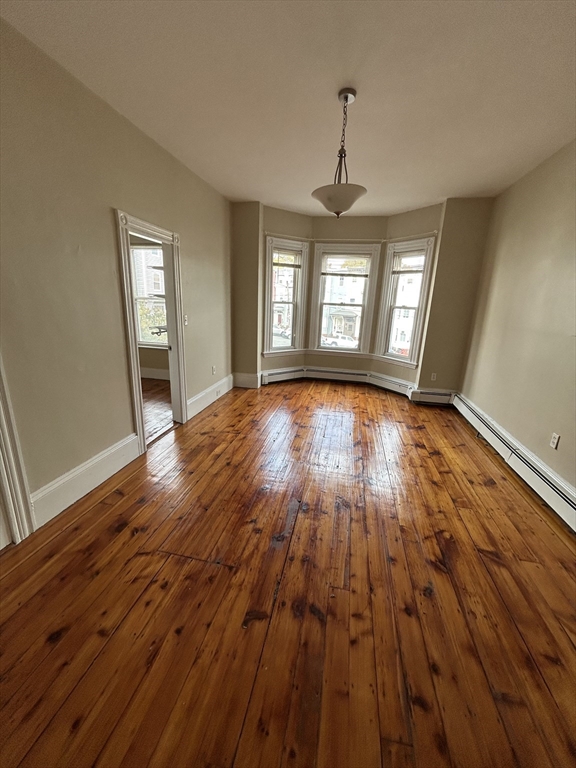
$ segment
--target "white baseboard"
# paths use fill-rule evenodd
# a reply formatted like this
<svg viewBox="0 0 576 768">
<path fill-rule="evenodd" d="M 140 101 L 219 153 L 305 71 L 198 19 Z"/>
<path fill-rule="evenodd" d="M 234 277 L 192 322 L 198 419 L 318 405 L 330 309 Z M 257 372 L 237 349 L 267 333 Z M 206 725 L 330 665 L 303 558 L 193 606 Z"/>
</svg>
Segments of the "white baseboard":
<svg viewBox="0 0 576 768">
<path fill-rule="evenodd" d="M 142 378 L 151 379 L 170 380 L 170 374 L 169 369 L 160 369 L 140 367 L 140 377 Z"/>
<path fill-rule="evenodd" d="M 187 402 L 187 419 L 191 418 L 207 407 L 231 389 L 234 384 L 233 376 L 230 374 L 191 398 Z"/>
<path fill-rule="evenodd" d="M 453 404 L 458 410 L 504 459 L 511 468 L 574 530 L 576 530 L 576 489 L 568 483 L 479 408 L 461 395 L 455 394 Z"/>
<path fill-rule="evenodd" d="M 262 384 L 267 384 L 279 381 L 300 378 L 310 378 L 330 380 L 349 381 L 359 383 L 368 383 L 407 395 L 409 390 L 414 385 L 410 382 L 369 371 L 360 371 L 313 366 L 298 366 L 296 367 L 276 369 L 262 372 Z"/>
<path fill-rule="evenodd" d="M 261 374 L 233 373 L 234 385 L 235 387 L 246 388 L 259 388 L 261 384 Z"/>
<path fill-rule="evenodd" d="M 129 463 L 138 457 L 138 440 L 136 434 L 132 434 L 33 493 L 31 497 L 36 525 L 40 527 L 102 483 Z"/>
<path fill-rule="evenodd" d="M 425 389 L 411 388 L 408 394 L 409 399 L 414 402 L 421 403 L 442 405 L 443 404 L 452 404 L 455 393 L 453 390 L 433 389 Z"/>
</svg>

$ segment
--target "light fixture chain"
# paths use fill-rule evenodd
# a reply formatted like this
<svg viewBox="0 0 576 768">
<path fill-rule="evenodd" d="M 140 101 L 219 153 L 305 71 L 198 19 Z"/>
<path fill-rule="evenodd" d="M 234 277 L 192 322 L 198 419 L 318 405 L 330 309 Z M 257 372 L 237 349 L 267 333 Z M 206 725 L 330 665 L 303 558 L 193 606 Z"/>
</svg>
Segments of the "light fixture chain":
<svg viewBox="0 0 576 768">
<path fill-rule="evenodd" d="M 340 145 L 343 150 L 345 147 L 345 138 L 347 122 L 348 99 L 346 96 L 343 101 L 343 123 L 341 140 Z"/>
</svg>

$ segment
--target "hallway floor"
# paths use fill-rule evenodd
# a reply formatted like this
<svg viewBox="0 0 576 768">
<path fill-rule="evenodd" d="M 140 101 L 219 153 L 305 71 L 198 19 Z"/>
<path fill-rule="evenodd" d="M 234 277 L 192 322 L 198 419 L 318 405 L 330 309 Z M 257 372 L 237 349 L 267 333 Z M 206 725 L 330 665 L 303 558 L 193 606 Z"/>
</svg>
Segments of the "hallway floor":
<svg viewBox="0 0 576 768">
<path fill-rule="evenodd" d="M 573 765 L 575 699 L 574 537 L 451 408 L 419 406 L 398 395 L 364 385 L 296 380 L 252 390 L 233 390 L 186 424 L 153 443 L 149 451 L 23 542 L 0 555 L 3 597 L 0 633 L 0 762 L 2 766 L 135 768 L 274 767 L 331 768 L 437 767 L 566 768 Z"/>
<path fill-rule="evenodd" d="M 170 395 L 170 382 L 164 380 L 143 378 L 141 380 L 144 408 L 144 420 L 146 441 L 147 445 L 172 428 L 174 423 Z"/>
</svg>

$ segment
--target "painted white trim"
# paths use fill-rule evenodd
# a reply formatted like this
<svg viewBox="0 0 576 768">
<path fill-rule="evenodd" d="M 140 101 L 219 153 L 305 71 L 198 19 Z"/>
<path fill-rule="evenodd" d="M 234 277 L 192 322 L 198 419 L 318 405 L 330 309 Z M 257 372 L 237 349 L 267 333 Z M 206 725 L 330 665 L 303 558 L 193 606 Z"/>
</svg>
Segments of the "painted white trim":
<svg viewBox="0 0 576 768">
<path fill-rule="evenodd" d="M 170 381 L 170 373 L 169 369 L 164 369 L 148 368 L 140 367 L 140 378 L 153 379 L 166 380 Z"/>
<path fill-rule="evenodd" d="M 234 386 L 242 388 L 259 388 L 261 384 L 261 373 L 254 374 L 242 373 L 234 373 L 233 376 Z"/>
<path fill-rule="evenodd" d="M 165 343 L 143 342 L 138 342 L 138 349 L 161 349 L 168 350 L 170 345 Z"/>
<path fill-rule="evenodd" d="M 30 494 L 26 474 L 9 394 L 3 362 L 0 354 L 0 490 L 5 511 L 11 539 L 15 544 L 19 543 L 37 528 L 33 506 L 30 499 Z"/>
<path fill-rule="evenodd" d="M 419 403 L 440 404 L 452 404 L 455 393 L 453 390 L 439 389 L 421 389 L 414 387 L 409 390 L 408 396 L 411 401 Z"/>
<path fill-rule="evenodd" d="M 457 393 L 454 398 L 454 406 L 503 458 L 508 465 L 574 530 L 576 530 L 576 489 L 562 478 L 502 427 L 473 403 Z"/>
<path fill-rule="evenodd" d="M 308 260 L 309 242 L 302 240 L 292 240 L 273 237 L 266 237 L 265 278 L 265 313 L 264 336 L 264 349 L 267 354 L 281 353 L 285 350 L 274 350 L 272 346 L 271 330 L 273 325 L 272 310 L 272 303 L 273 255 L 274 249 L 282 249 L 300 253 L 300 265 L 296 275 L 294 295 L 294 333 L 293 337 L 295 346 L 287 349 L 293 352 L 304 343 L 304 328 L 306 309 L 306 292 L 308 280 Z"/>
<path fill-rule="evenodd" d="M 287 351 L 282 350 L 282 349 L 274 351 L 264 352 L 261 353 L 264 358 L 272 357 L 276 357 L 289 355 L 302 354 L 307 352 L 310 350 L 300 348 L 298 349 L 292 348 L 288 348 Z"/>
<path fill-rule="evenodd" d="M 169 354 L 172 409 L 175 420 L 185 422 L 187 418 L 186 383 L 183 326 L 183 310 L 181 288 L 179 235 L 117 210 L 116 211 L 122 271 L 122 284 L 127 341 L 127 346 L 134 421 L 140 455 L 146 451 L 146 437 L 145 433 L 139 356 L 138 351 L 138 333 L 134 308 L 133 271 L 130 250 L 130 232 L 146 238 L 154 237 L 161 242 L 164 255 L 165 283 L 167 302 L 167 319 L 170 339 Z"/>
<path fill-rule="evenodd" d="M 186 423 L 187 418 L 187 389 L 184 346 L 184 317 L 180 260 L 179 237 L 177 233 L 172 233 L 172 242 L 163 242 L 163 257 L 165 272 L 165 282 L 168 336 L 170 342 L 168 354 L 171 388 L 171 400 L 174 422 Z"/>
<path fill-rule="evenodd" d="M 230 374 L 191 398 L 187 400 L 187 407 L 188 419 L 190 419 L 207 407 L 233 388 L 234 382 L 232 374 Z"/>
<path fill-rule="evenodd" d="M 271 370 L 262 372 L 262 384 L 264 385 L 279 381 L 301 378 L 323 379 L 330 380 L 349 381 L 359 383 L 369 383 L 382 388 L 394 391 L 407 395 L 410 388 L 414 386 L 412 382 L 369 371 L 350 370 L 315 366 L 296 366 Z"/>
<path fill-rule="evenodd" d="M 322 279 L 322 264 L 324 255 L 356 255 L 369 257 L 370 263 L 367 290 L 364 300 L 359 339 L 359 353 L 367 354 L 370 346 L 375 300 L 375 295 L 379 269 L 380 243 L 362 243 L 358 242 L 347 244 L 343 243 L 315 242 L 314 249 L 312 288 L 312 306 L 311 310 L 309 342 L 310 351 L 316 352 L 328 350 L 320 348 L 321 316 L 322 299 L 321 295 Z"/>
<path fill-rule="evenodd" d="M 98 486 L 140 455 L 138 439 L 136 434 L 132 434 L 115 444 L 36 491 L 31 496 L 38 528 L 43 525 Z"/>
</svg>

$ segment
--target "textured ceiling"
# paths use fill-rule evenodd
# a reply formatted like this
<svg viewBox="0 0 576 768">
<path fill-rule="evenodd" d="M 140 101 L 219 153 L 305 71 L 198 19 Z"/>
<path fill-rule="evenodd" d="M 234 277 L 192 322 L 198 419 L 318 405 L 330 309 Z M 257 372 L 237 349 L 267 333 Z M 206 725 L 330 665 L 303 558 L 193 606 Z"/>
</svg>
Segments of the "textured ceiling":
<svg viewBox="0 0 576 768">
<path fill-rule="evenodd" d="M 314 215 L 326 213 L 309 195 L 314 188 L 332 182 L 341 126 L 338 89 L 350 85 L 358 89 L 358 100 L 350 108 L 347 147 L 351 182 L 363 184 L 369 192 L 354 208 L 354 214 L 387 214 L 436 203 L 447 197 L 492 195 L 503 189 L 573 138 L 575 127 L 575 2 L 508 0 L 438 2 L 434 0 L 356 1 L 181 0 L 42 0 L 2 0 L 1 15 L 114 108 L 231 200 L 259 200 L 270 205 Z"/>
</svg>

